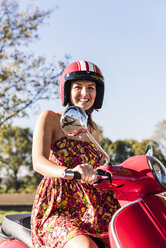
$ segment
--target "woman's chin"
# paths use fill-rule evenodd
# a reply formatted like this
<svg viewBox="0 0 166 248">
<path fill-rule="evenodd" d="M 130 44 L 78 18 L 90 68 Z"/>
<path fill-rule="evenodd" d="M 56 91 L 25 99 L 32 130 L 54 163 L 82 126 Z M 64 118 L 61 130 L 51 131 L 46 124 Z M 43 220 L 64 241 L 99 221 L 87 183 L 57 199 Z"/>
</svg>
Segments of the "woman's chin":
<svg viewBox="0 0 166 248">
<path fill-rule="evenodd" d="M 80 105 L 76 107 L 82 108 L 84 111 L 85 111 L 89 109 L 89 107 L 85 107 L 85 106 Z"/>
</svg>

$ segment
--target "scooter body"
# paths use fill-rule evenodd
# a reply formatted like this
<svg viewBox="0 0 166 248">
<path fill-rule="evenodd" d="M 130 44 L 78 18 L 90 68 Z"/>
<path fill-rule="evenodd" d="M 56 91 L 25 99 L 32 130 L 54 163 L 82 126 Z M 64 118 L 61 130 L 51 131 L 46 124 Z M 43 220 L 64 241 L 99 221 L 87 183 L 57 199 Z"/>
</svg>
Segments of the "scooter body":
<svg viewBox="0 0 166 248">
<path fill-rule="evenodd" d="M 144 248 L 159 248 L 166 247 L 166 202 L 159 194 L 154 196 L 150 196 L 143 199 L 139 199 L 128 204 L 118 210 L 113 217 L 110 223 L 109 227 L 109 231 L 110 247 L 113 248 L 124 248 L 128 247 L 133 248 L 139 247 Z"/>
<path fill-rule="evenodd" d="M 166 198 L 162 192 L 164 192 L 165 182 L 165 175 L 164 173 L 166 168 L 155 157 L 145 155 L 143 156 L 135 156 L 128 159 L 119 166 L 112 166 L 111 171 L 111 176 L 112 180 L 111 184 L 108 184 L 103 181 L 99 187 L 112 189 L 116 195 L 121 207 L 114 215 L 110 223 L 108 234 L 109 232 L 110 246 L 112 248 L 124 248 L 128 247 L 133 248 L 137 247 L 146 248 L 158 248 L 166 247 Z M 108 166 L 104 166 L 105 170 L 109 171 L 110 169 Z"/>
<path fill-rule="evenodd" d="M 27 246 L 23 243 L 20 241 L 15 239 L 11 240 L 5 239 L 7 240 L 3 240 L 0 245 L 1 248 L 28 248 L 28 246 Z"/>
</svg>

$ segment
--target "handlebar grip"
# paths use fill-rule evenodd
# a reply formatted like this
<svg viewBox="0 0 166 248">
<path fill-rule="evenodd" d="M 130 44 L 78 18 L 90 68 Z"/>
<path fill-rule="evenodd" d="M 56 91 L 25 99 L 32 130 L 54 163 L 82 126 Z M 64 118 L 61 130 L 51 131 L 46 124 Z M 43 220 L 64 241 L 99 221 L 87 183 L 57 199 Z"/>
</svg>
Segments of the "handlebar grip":
<svg viewBox="0 0 166 248">
<path fill-rule="evenodd" d="M 67 170 L 65 172 L 64 178 L 67 179 L 71 179 L 69 180 L 75 179 L 80 180 L 81 178 L 81 174 L 80 173 L 75 171 L 76 172 Z"/>
<path fill-rule="evenodd" d="M 81 174 L 78 172 L 74 172 L 74 176 L 73 179 L 75 179 L 80 180 L 81 178 Z"/>
</svg>

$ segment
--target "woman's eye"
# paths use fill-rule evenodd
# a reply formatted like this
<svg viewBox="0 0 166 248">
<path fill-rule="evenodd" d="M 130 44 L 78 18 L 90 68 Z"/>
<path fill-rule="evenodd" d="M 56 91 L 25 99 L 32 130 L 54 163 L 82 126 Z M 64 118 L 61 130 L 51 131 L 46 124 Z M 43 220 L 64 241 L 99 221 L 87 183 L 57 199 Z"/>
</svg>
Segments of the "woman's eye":
<svg viewBox="0 0 166 248">
<path fill-rule="evenodd" d="M 81 89 L 81 87 L 80 86 L 76 86 L 75 89 Z"/>
<path fill-rule="evenodd" d="M 91 86 L 93 87 L 89 87 L 90 90 L 95 90 L 95 87 Z"/>
</svg>

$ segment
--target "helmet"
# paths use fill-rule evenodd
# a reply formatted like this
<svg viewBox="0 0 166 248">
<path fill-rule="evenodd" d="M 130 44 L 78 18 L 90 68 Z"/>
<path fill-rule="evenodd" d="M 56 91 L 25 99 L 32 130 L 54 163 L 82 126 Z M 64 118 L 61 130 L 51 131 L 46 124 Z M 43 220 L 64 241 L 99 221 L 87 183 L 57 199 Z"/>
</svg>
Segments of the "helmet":
<svg viewBox="0 0 166 248">
<path fill-rule="evenodd" d="M 70 92 L 71 82 L 79 80 L 86 80 L 91 81 L 96 83 L 96 97 L 93 108 L 100 109 L 102 106 L 104 94 L 104 78 L 99 68 L 94 64 L 90 62 L 84 61 L 78 61 L 73 63 L 66 67 L 61 76 L 59 84 L 60 93 L 62 105 L 65 106 L 70 102 Z"/>
</svg>

